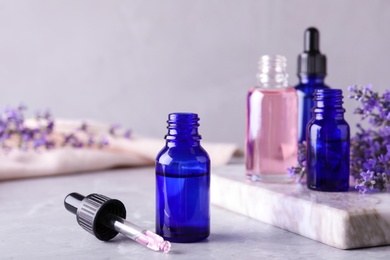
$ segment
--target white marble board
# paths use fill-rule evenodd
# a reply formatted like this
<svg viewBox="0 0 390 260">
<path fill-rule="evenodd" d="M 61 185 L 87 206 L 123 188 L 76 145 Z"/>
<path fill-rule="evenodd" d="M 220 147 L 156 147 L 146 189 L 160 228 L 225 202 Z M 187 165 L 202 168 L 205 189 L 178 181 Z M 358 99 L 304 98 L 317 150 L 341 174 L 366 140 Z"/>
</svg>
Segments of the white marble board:
<svg viewBox="0 0 390 260">
<path fill-rule="evenodd" d="M 356 191 L 344 192 L 318 192 L 307 189 L 305 185 L 293 183 L 289 184 L 273 184 L 254 182 L 246 179 L 244 165 L 230 165 L 214 169 L 211 176 L 211 202 L 216 205 L 275 226 L 340 249 L 347 249 L 385 245 L 390 245 L 390 193 L 360 194 Z"/>
</svg>

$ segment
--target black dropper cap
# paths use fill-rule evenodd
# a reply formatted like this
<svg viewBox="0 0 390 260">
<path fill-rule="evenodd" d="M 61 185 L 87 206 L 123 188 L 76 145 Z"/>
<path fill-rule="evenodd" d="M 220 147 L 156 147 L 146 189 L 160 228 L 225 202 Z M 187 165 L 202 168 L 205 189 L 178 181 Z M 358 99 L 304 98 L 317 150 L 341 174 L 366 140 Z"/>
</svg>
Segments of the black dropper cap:
<svg viewBox="0 0 390 260">
<path fill-rule="evenodd" d="M 320 53 L 319 44 L 319 32 L 315 27 L 311 27 L 306 29 L 304 33 L 304 52 L 298 56 L 298 76 L 303 75 L 313 75 L 326 76 L 326 56 Z"/>
<path fill-rule="evenodd" d="M 113 229 L 108 221 L 110 215 L 118 216 L 122 218 L 126 218 L 126 210 L 124 205 L 120 200 L 112 199 L 100 194 L 91 194 L 85 197 L 78 193 L 72 193 L 67 195 L 64 201 L 65 208 L 76 216 L 77 221 L 80 226 L 100 240 L 107 241 L 115 237 L 119 233 Z"/>
</svg>

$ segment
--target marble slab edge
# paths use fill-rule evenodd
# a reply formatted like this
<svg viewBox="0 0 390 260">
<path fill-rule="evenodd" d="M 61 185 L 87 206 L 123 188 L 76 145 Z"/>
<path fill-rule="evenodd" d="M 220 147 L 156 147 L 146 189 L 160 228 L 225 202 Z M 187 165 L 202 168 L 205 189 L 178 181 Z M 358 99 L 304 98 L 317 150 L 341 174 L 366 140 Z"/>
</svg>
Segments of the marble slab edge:
<svg viewBox="0 0 390 260">
<path fill-rule="evenodd" d="M 255 182 L 246 179 L 243 165 L 229 165 L 213 169 L 211 176 L 211 203 L 221 207 L 283 229 L 340 249 L 348 249 L 386 245 L 390 245 L 390 193 L 361 195 L 356 192 L 339 192 L 333 193 L 312 191 L 300 184 L 267 184 Z"/>
</svg>

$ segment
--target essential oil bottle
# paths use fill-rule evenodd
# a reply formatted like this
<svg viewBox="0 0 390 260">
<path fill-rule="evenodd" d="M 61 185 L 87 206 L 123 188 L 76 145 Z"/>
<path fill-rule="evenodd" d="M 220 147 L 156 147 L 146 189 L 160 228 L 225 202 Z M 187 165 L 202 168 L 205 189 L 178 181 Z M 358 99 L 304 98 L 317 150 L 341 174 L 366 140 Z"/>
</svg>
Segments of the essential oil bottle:
<svg viewBox="0 0 390 260">
<path fill-rule="evenodd" d="M 304 33 L 304 52 L 299 55 L 298 60 L 298 70 L 299 84 L 294 88 L 297 90 L 298 98 L 298 142 L 300 143 L 306 140 L 306 127 L 311 118 L 311 110 L 314 105 L 314 93 L 316 89 L 328 89 L 329 87 L 325 85 L 324 80 L 327 71 L 326 64 L 326 56 L 320 53 L 319 44 L 319 32 L 316 28 L 310 27 Z"/>
<path fill-rule="evenodd" d="M 257 76 L 258 82 L 257 86 L 251 89 L 247 96 L 247 115 L 246 138 L 246 174 L 250 179 L 268 182 L 285 182 L 290 181 L 286 169 L 296 163 L 297 155 L 297 97 L 296 90 L 288 85 L 286 69 L 286 58 L 280 55 L 272 56 L 261 56 L 259 63 L 259 72 Z"/>
<path fill-rule="evenodd" d="M 323 191 L 346 191 L 349 189 L 350 135 L 350 129 L 348 124 L 344 119 L 344 114 L 345 110 L 342 105 L 342 90 L 338 89 L 317 89 L 315 92 L 314 101 L 315 105 L 313 109 L 313 115 L 307 127 L 307 185 L 309 189 Z"/>
<path fill-rule="evenodd" d="M 210 160 L 206 151 L 201 147 L 200 143 L 201 137 L 198 133 L 199 119 L 198 115 L 193 113 L 173 113 L 168 115 L 168 133 L 165 137 L 166 141 L 166 145 L 158 154 L 156 160 L 156 233 L 165 239 L 172 242 L 193 242 L 202 240 L 208 237 L 210 232 L 210 213 L 209 209 L 210 205 L 209 191 L 210 187 Z"/>
</svg>

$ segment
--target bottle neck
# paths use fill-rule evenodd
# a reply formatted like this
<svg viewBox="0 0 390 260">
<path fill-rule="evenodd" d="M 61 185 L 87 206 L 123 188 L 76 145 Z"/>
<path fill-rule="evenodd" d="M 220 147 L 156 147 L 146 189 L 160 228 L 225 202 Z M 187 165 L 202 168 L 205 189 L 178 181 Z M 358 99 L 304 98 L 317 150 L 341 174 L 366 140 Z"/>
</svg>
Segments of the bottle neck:
<svg viewBox="0 0 390 260">
<path fill-rule="evenodd" d="M 288 87 L 288 75 L 286 71 L 286 57 L 278 55 L 272 56 L 266 55 L 262 56 L 258 64 L 259 71 L 257 75 L 258 85 L 260 88 L 271 89 L 279 89 Z"/>
<path fill-rule="evenodd" d="M 317 119 L 322 119 L 326 118 L 328 119 L 333 118 L 339 120 L 344 118 L 345 109 L 342 107 L 343 101 L 342 90 L 338 89 L 316 89 L 314 95 L 314 101 L 313 116 Z"/>
<path fill-rule="evenodd" d="M 201 137 L 198 132 L 199 122 L 198 124 L 199 119 L 198 115 L 193 113 L 173 113 L 169 114 L 168 123 L 168 132 L 165 138 L 168 146 L 186 145 L 195 146 L 199 145 Z"/>
<path fill-rule="evenodd" d="M 298 75 L 300 83 L 302 84 L 319 85 L 323 85 L 324 83 L 325 76 L 315 75 L 309 75 L 302 74 Z"/>
</svg>

